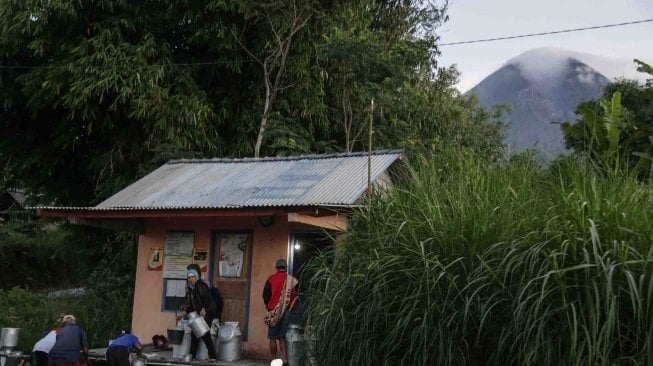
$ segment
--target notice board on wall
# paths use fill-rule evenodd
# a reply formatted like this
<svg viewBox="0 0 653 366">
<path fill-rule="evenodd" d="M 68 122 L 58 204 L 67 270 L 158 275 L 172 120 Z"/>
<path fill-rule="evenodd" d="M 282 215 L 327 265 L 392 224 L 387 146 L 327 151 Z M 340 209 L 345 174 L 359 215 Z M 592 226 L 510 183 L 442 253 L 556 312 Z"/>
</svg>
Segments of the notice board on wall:
<svg viewBox="0 0 653 366">
<path fill-rule="evenodd" d="M 186 279 L 187 266 L 193 262 L 194 232 L 178 231 L 171 231 L 167 233 L 165 246 L 164 259 L 163 277 L 170 279 Z"/>
<path fill-rule="evenodd" d="M 162 307 L 165 310 L 178 310 L 184 302 L 186 282 L 187 266 L 193 262 L 194 232 L 190 231 L 169 231 L 166 235 L 166 240 L 164 250 L 163 277 L 164 295 Z"/>
</svg>

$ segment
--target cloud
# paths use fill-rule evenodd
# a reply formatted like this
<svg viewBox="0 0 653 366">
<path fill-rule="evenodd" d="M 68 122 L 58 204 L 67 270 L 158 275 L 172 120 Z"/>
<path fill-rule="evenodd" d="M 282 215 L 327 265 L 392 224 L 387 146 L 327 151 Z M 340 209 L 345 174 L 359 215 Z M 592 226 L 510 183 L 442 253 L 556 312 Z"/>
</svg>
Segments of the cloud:
<svg viewBox="0 0 653 366">
<path fill-rule="evenodd" d="M 575 68 L 579 82 L 586 84 L 590 84 L 590 85 L 595 83 L 596 75 L 594 71 L 591 67 L 585 66 L 579 66 Z"/>
<path fill-rule="evenodd" d="M 519 67 L 522 72 L 522 76 L 538 87 L 539 90 L 548 91 L 555 89 L 559 81 L 563 79 L 561 74 L 566 71 L 570 60 L 570 53 L 565 50 L 548 47 L 543 48 L 539 48 L 527 51 L 509 60 L 506 64 L 513 64 Z"/>
<path fill-rule="evenodd" d="M 547 79 L 556 77 L 564 70 L 569 59 L 576 59 L 580 61 L 610 79 L 625 78 L 641 81 L 646 81 L 647 75 L 636 71 L 636 65 L 632 59 L 622 58 L 613 58 L 587 53 L 579 52 L 561 48 L 549 47 L 544 47 L 527 51 L 509 60 L 506 64 L 518 64 L 525 71 L 527 75 L 538 75 L 537 80 L 532 81 L 545 84 Z"/>
</svg>

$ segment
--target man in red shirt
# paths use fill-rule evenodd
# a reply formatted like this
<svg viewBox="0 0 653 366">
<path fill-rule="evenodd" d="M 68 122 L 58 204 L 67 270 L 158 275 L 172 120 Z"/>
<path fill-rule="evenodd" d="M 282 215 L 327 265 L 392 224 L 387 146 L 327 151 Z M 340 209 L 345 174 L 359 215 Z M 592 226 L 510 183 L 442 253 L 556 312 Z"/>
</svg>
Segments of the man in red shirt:
<svg viewBox="0 0 653 366">
<path fill-rule="evenodd" d="M 267 311 L 273 310 L 279 302 L 283 308 L 283 312 L 281 318 L 277 324 L 268 328 L 268 337 L 270 341 L 269 345 L 271 355 L 274 359 L 277 354 L 277 342 L 279 343 L 279 347 L 284 364 L 287 365 L 288 361 L 286 342 L 285 335 L 288 329 L 288 309 L 293 310 L 296 305 L 296 287 L 298 283 L 297 279 L 287 274 L 287 263 L 285 259 L 278 259 L 276 262 L 276 272 L 268 277 L 264 287 L 263 298 Z"/>
</svg>

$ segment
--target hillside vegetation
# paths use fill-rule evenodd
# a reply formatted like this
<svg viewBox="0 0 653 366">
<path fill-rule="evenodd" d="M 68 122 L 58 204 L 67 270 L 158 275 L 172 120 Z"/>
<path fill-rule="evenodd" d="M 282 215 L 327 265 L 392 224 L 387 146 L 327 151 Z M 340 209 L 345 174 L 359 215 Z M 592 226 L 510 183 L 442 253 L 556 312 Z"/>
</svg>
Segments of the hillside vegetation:
<svg viewBox="0 0 653 366">
<path fill-rule="evenodd" d="M 33 345 L 47 331 L 56 326 L 61 314 L 75 314 L 79 324 L 87 331 L 90 347 L 105 347 L 108 341 L 121 331 L 130 327 L 133 298 L 136 247 L 131 239 L 119 236 L 103 242 L 98 234 L 94 236 L 84 236 L 69 229 L 60 227 L 43 232 L 38 227 L 24 233 L 23 241 L 17 240 L 13 242 L 0 241 L 0 252 L 3 262 L 3 282 L 0 288 L 0 325 L 4 327 L 16 327 L 21 329 L 18 348 L 25 353 L 31 352 Z M 84 292 L 80 295 L 56 295 L 55 290 L 84 285 Z M 13 228 L 0 225 L 0 236 L 14 233 Z M 97 248 L 83 250 L 84 244 L 101 246 Z M 102 247 L 100 243 L 105 243 L 108 247 Z M 27 254 L 21 256 L 21 249 Z"/>
</svg>

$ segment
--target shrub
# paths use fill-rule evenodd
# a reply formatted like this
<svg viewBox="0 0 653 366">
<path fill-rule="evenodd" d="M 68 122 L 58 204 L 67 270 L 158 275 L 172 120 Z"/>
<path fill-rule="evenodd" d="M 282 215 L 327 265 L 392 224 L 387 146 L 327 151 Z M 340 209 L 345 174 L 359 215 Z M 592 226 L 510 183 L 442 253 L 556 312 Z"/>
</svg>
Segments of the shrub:
<svg viewBox="0 0 653 366">
<path fill-rule="evenodd" d="M 628 176 L 606 176 L 582 161 L 560 161 L 545 171 L 531 160 L 524 157 L 494 164 L 466 159 L 427 164 L 415 173 L 408 185 L 373 197 L 369 210 L 360 210 L 336 250 L 325 253 L 310 263 L 309 322 L 315 357 L 320 365 L 341 364 L 345 359 L 349 365 L 572 365 L 653 364 L 653 249 L 653 197 L 651 188 Z"/>
<path fill-rule="evenodd" d="M 9 290 L 0 290 L 0 309 L 4 309 L 0 314 L 0 327 L 9 327 L 20 328 L 18 349 L 26 353 L 31 352 L 33 344 L 50 330 L 57 326 L 57 320 L 62 313 L 75 313 L 73 309 L 79 308 L 79 299 L 70 297 L 50 298 L 42 294 L 36 293 L 20 287 L 16 287 Z"/>
<path fill-rule="evenodd" d="M 20 327 L 19 349 L 26 353 L 30 352 L 34 343 L 55 325 L 60 314 L 75 314 L 78 323 L 87 333 L 90 347 L 105 347 L 108 340 L 114 337 L 117 332 L 130 326 L 133 296 L 135 265 L 135 246 L 130 244 L 130 237 L 118 237 L 117 242 L 121 245 L 103 260 L 95 263 L 95 270 L 89 275 L 77 280 L 86 285 L 84 294 L 77 297 L 73 296 L 51 297 L 47 291 L 36 292 L 26 287 L 15 287 L 9 290 L 0 290 L 0 323 L 1 327 Z M 68 267 L 58 267 L 61 272 Z M 62 273 L 61 277 L 65 278 L 66 273 Z"/>
</svg>

